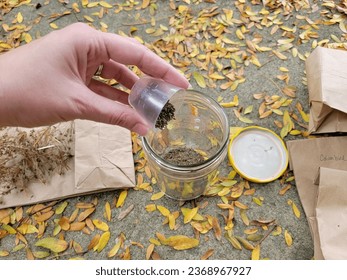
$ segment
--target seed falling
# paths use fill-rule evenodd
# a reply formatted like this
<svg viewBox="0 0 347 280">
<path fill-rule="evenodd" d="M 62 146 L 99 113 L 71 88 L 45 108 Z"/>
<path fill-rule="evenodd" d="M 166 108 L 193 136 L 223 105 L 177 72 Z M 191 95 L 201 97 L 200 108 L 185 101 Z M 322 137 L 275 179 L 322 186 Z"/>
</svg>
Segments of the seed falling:
<svg viewBox="0 0 347 280">
<path fill-rule="evenodd" d="M 156 128 L 163 129 L 167 126 L 168 122 L 174 119 L 175 119 L 174 112 L 175 114 L 175 109 L 173 105 L 169 102 L 167 102 L 160 113 L 155 125 Z"/>
</svg>

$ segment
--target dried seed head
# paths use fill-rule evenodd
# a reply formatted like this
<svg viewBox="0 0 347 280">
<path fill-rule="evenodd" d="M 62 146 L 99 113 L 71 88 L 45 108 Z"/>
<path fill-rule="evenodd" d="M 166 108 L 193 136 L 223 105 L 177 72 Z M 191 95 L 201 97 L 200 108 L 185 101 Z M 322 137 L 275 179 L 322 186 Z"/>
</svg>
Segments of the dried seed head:
<svg viewBox="0 0 347 280">
<path fill-rule="evenodd" d="M 68 160 L 72 157 L 71 146 L 73 131 L 71 122 L 66 129 L 59 125 L 47 127 L 42 129 L 27 131 L 20 129 L 7 128 L 1 130 L 0 141 L 0 177 L 2 181 L 0 185 L 0 204 L 3 196 L 14 190 L 23 191 L 30 182 L 38 180 L 43 183 L 47 183 L 54 173 L 63 174 L 68 168 Z"/>
</svg>

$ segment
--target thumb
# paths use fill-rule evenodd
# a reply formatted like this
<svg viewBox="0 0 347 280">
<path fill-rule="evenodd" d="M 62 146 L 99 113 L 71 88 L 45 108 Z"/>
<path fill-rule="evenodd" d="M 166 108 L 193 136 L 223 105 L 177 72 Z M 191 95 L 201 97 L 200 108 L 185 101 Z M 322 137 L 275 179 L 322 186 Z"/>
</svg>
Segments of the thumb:
<svg viewBox="0 0 347 280">
<path fill-rule="evenodd" d="M 81 117 L 88 120 L 121 126 L 130 130 L 137 133 L 142 136 L 146 135 L 149 129 L 148 125 L 136 111 L 127 105 L 111 100 L 102 96 L 98 95 L 91 91 L 87 98 L 84 99 L 81 110 Z"/>
</svg>

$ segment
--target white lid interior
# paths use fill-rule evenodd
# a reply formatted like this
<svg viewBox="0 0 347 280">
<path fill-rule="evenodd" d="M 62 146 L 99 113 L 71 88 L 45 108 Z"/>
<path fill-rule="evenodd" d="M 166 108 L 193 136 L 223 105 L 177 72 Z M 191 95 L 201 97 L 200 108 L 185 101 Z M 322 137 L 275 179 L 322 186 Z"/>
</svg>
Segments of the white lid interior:
<svg viewBox="0 0 347 280">
<path fill-rule="evenodd" d="M 229 152 L 235 167 L 239 173 L 249 179 L 253 179 L 257 181 L 270 181 L 278 178 L 288 165 L 288 155 L 282 141 L 275 135 L 269 131 L 255 128 L 251 128 L 243 131 L 232 141 Z"/>
</svg>

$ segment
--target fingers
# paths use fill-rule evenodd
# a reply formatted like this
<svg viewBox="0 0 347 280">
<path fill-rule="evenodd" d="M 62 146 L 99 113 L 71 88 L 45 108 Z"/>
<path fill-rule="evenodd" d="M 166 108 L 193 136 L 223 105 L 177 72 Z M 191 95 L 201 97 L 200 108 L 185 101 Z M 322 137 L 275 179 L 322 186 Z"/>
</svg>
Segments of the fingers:
<svg viewBox="0 0 347 280">
<path fill-rule="evenodd" d="M 138 79 L 138 76 L 134 73 L 127 67 L 124 65 L 116 62 L 112 60 L 107 61 L 109 62 L 103 63 L 103 68 L 100 76 L 106 79 L 114 79 L 129 89 L 131 89 L 134 84 Z"/>
<path fill-rule="evenodd" d="M 88 86 L 90 90 L 91 90 L 96 93 L 111 100 L 120 102 L 124 104 L 128 104 L 128 93 L 112 87 L 102 82 L 92 79 Z"/>
<path fill-rule="evenodd" d="M 154 77 L 160 78 L 179 87 L 186 88 L 189 86 L 189 81 L 171 65 L 144 46 L 129 40 L 124 37 L 115 34 L 99 32 L 101 39 L 104 43 L 105 48 L 111 59 L 125 65 L 136 65 L 145 73 Z"/>
<path fill-rule="evenodd" d="M 110 124 L 122 126 L 143 136 L 147 134 L 149 128 L 145 121 L 139 116 L 137 112 L 130 107 L 126 105 L 110 100 L 109 99 L 94 93 L 87 88 L 86 89 L 86 95 L 84 99 L 80 101 L 79 107 L 80 113 L 79 111 L 80 118 Z"/>
<path fill-rule="evenodd" d="M 88 54 L 90 54 L 94 60 L 98 60 L 102 63 L 110 59 L 124 65 L 136 65 L 145 73 L 151 76 L 162 79 L 179 87 L 188 88 L 189 84 L 188 80 L 171 65 L 151 51 L 143 45 L 132 39 L 124 37 L 114 34 L 97 31 L 89 27 L 85 24 L 77 23 L 70 26 L 65 29 L 69 39 L 80 49 L 87 48 Z"/>
</svg>

